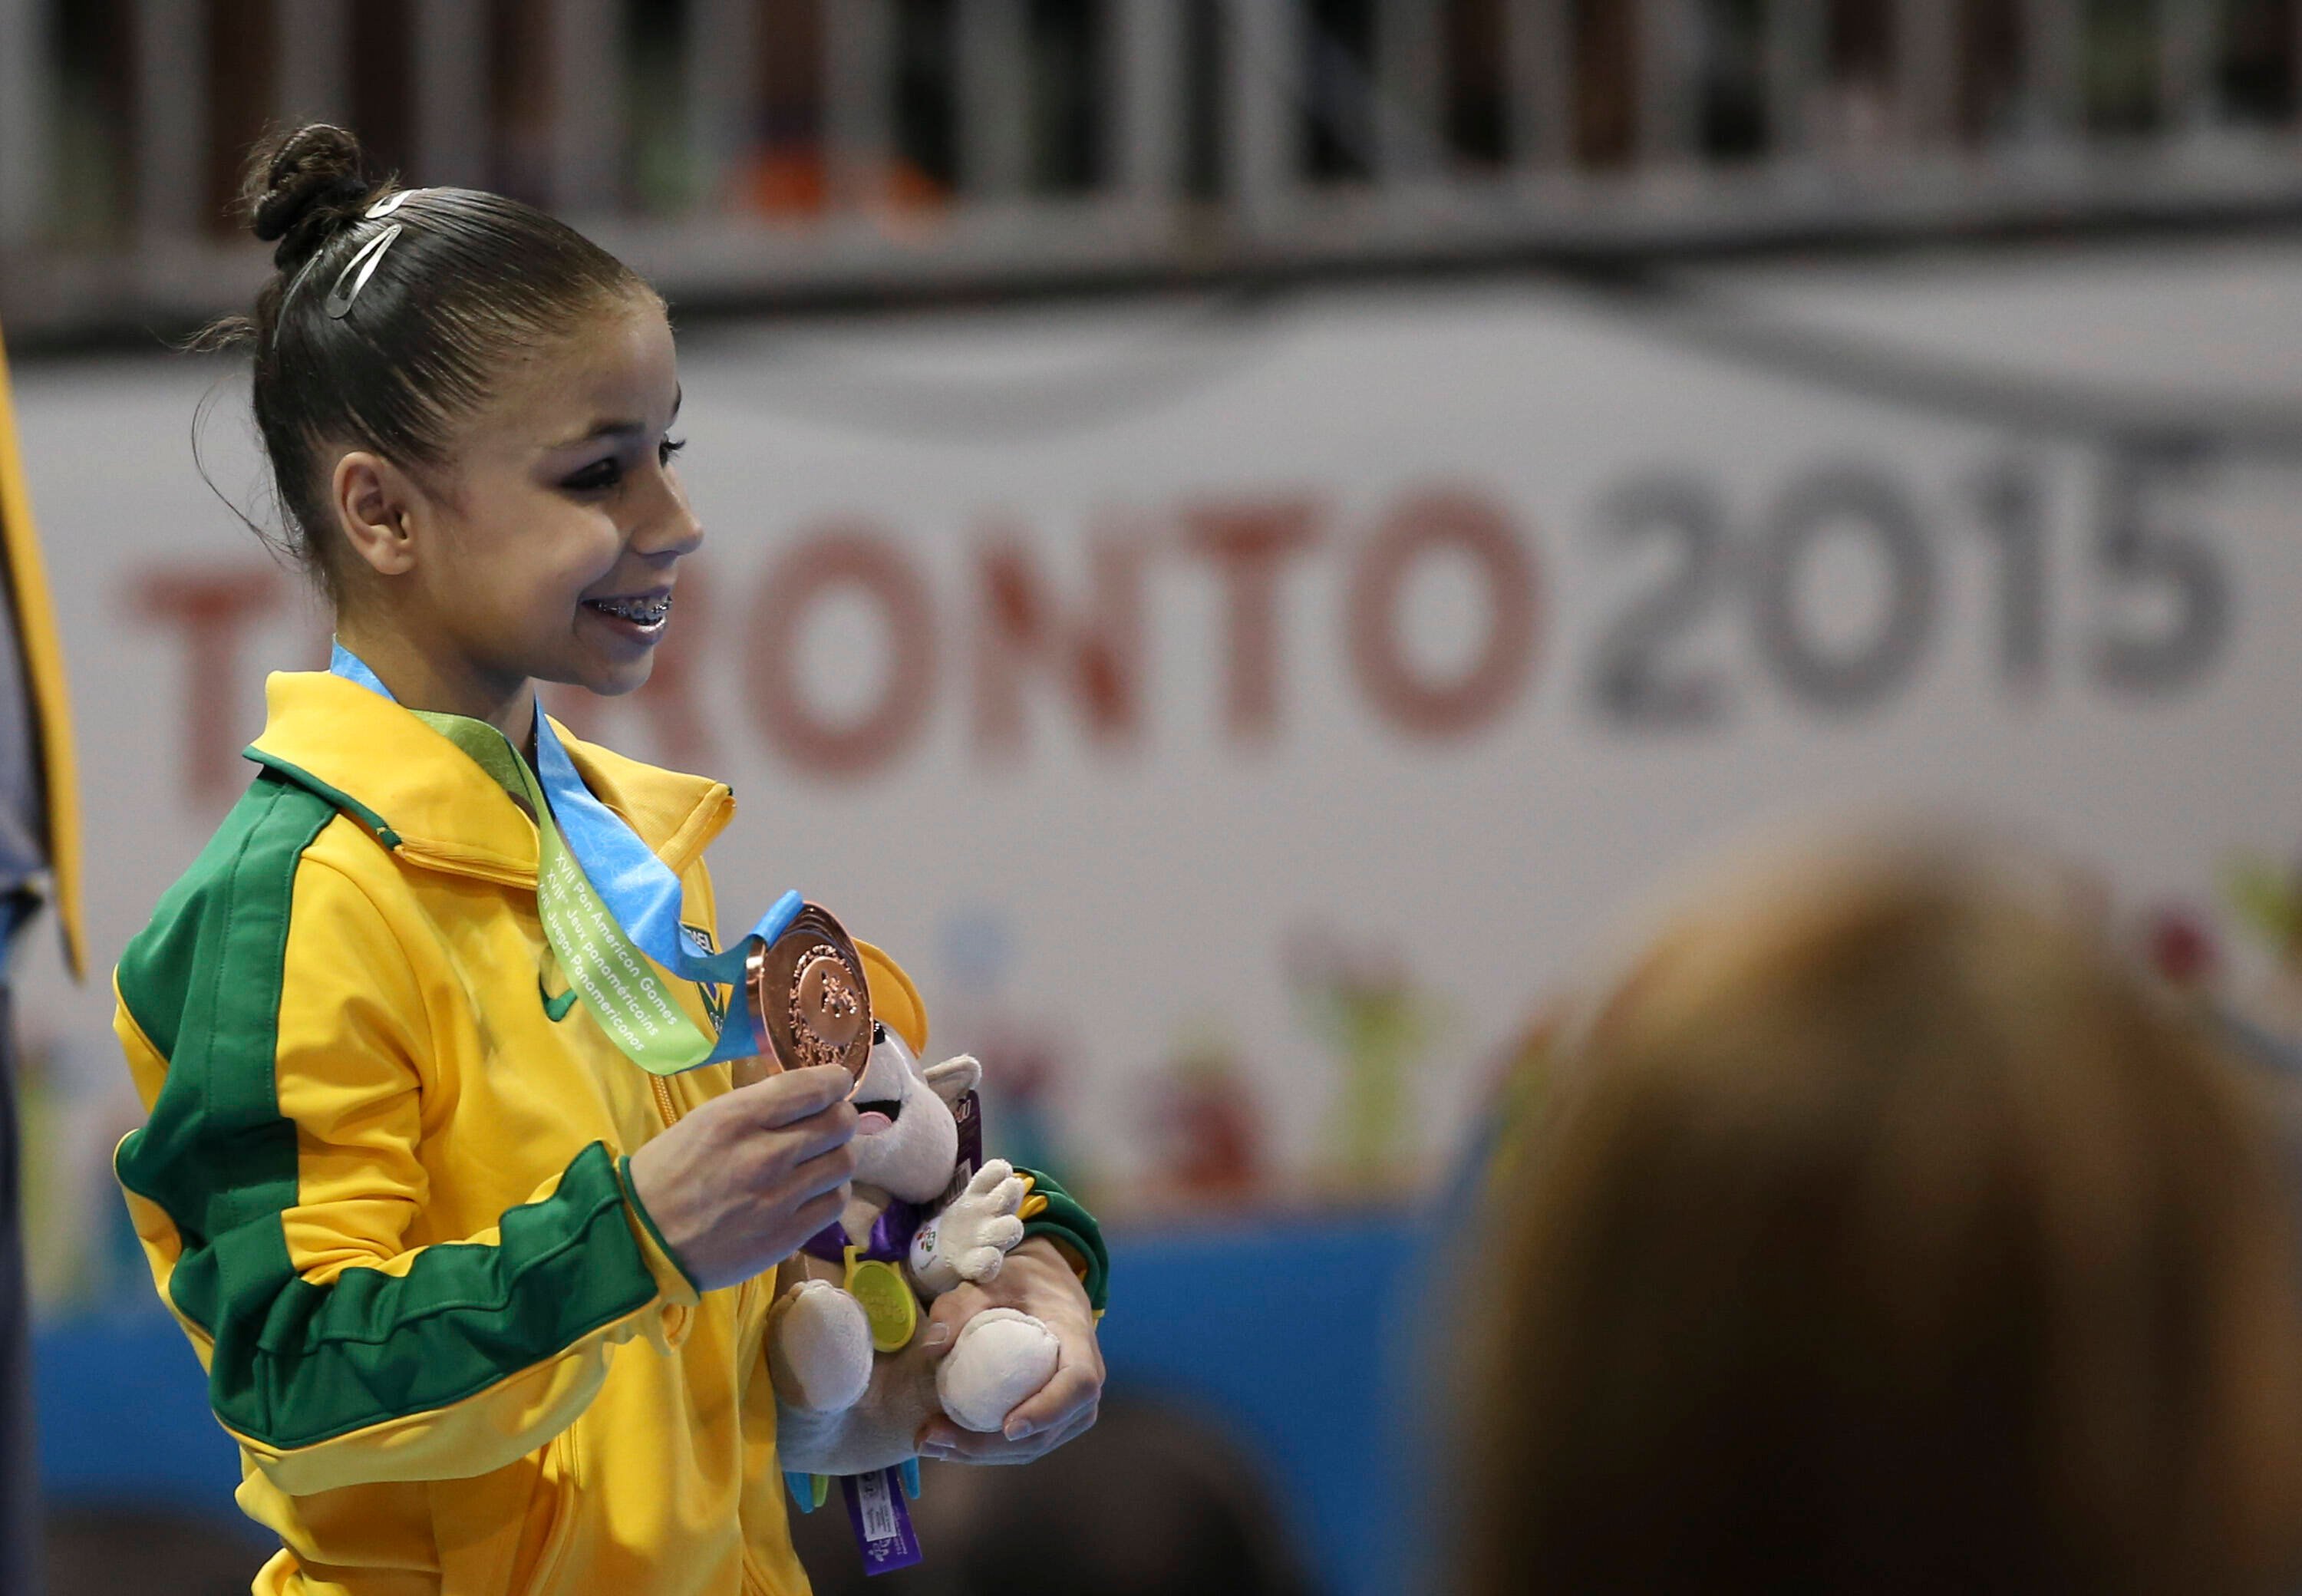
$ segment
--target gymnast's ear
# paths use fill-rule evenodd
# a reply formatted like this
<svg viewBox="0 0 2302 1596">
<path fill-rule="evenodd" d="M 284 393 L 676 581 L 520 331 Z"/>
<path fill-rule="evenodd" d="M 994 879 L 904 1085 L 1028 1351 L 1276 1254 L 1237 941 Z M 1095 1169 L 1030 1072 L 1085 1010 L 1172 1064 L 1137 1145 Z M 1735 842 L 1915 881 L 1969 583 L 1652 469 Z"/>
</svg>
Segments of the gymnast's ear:
<svg viewBox="0 0 2302 1596">
<path fill-rule="evenodd" d="M 399 576 L 415 568 L 419 552 L 416 530 L 421 520 L 416 486 L 399 466 L 369 450 L 351 450 L 339 458 L 331 479 L 331 504 L 336 533 L 359 561 L 382 576 Z"/>
</svg>

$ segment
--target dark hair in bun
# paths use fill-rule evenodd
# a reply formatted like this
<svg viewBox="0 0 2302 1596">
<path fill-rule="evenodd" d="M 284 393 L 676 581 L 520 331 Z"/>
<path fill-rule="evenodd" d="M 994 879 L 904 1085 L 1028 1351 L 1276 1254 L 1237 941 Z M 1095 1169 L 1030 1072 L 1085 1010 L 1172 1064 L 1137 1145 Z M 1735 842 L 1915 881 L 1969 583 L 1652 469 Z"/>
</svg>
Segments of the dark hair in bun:
<svg viewBox="0 0 2302 1596">
<path fill-rule="evenodd" d="M 315 122 L 260 147 L 245 172 L 242 203 L 258 240 L 279 242 L 273 258 L 281 271 L 295 271 L 332 235 L 354 222 L 389 184 L 374 182 L 368 172 L 358 140 L 346 130 Z"/>
<path fill-rule="evenodd" d="M 493 398 L 492 378 L 520 354 L 580 331 L 587 316 L 651 290 L 623 263 L 551 216 L 504 197 L 463 189 L 418 189 L 383 216 L 367 213 L 398 191 L 393 180 L 371 173 L 357 137 L 340 127 L 317 123 L 273 133 L 251 151 L 240 192 L 253 236 L 273 244 L 274 275 L 260 289 L 252 314 L 215 323 L 194 345 L 206 349 L 245 346 L 253 351 L 253 407 L 287 528 L 275 545 L 317 576 L 332 599 L 340 597 L 329 480 L 338 449 L 366 449 L 409 467 L 449 464 L 456 429 Z"/>
</svg>

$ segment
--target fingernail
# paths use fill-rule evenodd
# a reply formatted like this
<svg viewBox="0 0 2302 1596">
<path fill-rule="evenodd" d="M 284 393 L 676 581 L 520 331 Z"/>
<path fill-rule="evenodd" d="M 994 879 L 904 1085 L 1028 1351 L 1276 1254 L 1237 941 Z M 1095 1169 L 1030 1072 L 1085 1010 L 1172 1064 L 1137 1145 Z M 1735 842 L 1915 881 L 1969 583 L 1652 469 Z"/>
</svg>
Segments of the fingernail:
<svg viewBox="0 0 2302 1596">
<path fill-rule="evenodd" d="M 950 1342 L 953 1338 L 952 1328 L 946 1323 L 937 1323 L 929 1325 L 922 1337 L 922 1346 L 929 1349 L 937 1348 Z"/>
<path fill-rule="evenodd" d="M 1034 1432 L 1036 1426 L 1028 1421 L 1016 1420 L 1012 1422 L 1005 1427 L 1004 1433 L 1006 1439 L 1012 1441 L 1020 1441 L 1028 1437 Z"/>
</svg>

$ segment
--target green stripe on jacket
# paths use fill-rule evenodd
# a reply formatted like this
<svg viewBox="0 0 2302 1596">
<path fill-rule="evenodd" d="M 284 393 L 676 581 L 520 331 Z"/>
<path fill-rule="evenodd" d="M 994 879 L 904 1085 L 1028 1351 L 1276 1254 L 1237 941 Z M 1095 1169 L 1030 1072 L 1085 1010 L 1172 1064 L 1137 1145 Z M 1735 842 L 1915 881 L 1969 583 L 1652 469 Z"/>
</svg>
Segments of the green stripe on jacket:
<svg viewBox="0 0 2302 1596">
<path fill-rule="evenodd" d="M 1063 1239 L 1077 1250 L 1088 1265 L 1082 1284 L 1094 1311 L 1099 1315 L 1106 1310 L 1110 1264 L 1107 1248 L 1097 1222 L 1086 1207 L 1069 1193 L 1053 1175 L 1044 1171 L 1020 1169 L 1018 1172 L 1032 1176 L 1035 1192 L 1046 1199 L 1047 1206 L 1025 1224 L 1025 1239 L 1043 1235 Z"/>
<path fill-rule="evenodd" d="M 210 1399 L 229 1427 L 281 1450 L 315 1443 L 380 1423 L 443 1407 L 547 1359 L 653 1298 L 657 1288 L 626 1222 L 612 1160 L 600 1143 L 579 1153 L 550 1197 L 505 1214 L 499 1244 L 452 1243 L 425 1247 L 401 1277 L 356 1266 L 325 1287 L 303 1281 L 291 1264 L 281 1215 L 298 1197 L 298 1128 L 280 1113 L 273 1073 L 292 893 L 300 857 L 337 812 L 324 799 L 265 772 L 123 956 L 118 976 L 122 1002 L 169 1065 L 147 1126 L 124 1140 L 115 1163 L 122 1182 L 169 1214 L 184 1244 L 168 1290 L 178 1311 L 214 1338 Z"/>
</svg>

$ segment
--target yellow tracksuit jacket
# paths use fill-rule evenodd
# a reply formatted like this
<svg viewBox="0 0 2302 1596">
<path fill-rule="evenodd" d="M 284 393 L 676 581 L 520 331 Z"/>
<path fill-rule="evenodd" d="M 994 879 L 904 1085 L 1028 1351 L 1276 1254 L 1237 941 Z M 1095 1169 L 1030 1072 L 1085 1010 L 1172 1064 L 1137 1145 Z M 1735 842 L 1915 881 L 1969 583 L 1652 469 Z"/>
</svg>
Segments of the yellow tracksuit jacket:
<svg viewBox="0 0 2302 1596">
<path fill-rule="evenodd" d="M 214 1410 L 244 1451 L 240 1506 L 284 1541 L 256 1581 L 258 1593 L 801 1593 L 777 1463 L 775 1404 L 760 1347 L 773 1277 L 700 1296 L 661 1247 L 624 1183 L 619 1159 L 731 1081 L 725 1064 L 657 1079 L 619 1054 L 595 1021 L 542 984 L 533 824 L 479 767 L 403 710 L 364 687 L 323 673 L 273 676 L 254 785 L 119 964 L 117 1027 L 149 1119 L 119 1147 L 115 1163 L 158 1287 L 208 1369 Z M 714 928 L 712 892 L 701 853 L 734 812 L 725 785 L 649 767 L 568 738 L 581 776 L 683 878 L 688 922 Z M 910 984 L 874 950 L 867 954 L 875 1004 L 899 1030 L 925 1030 Z"/>
</svg>

